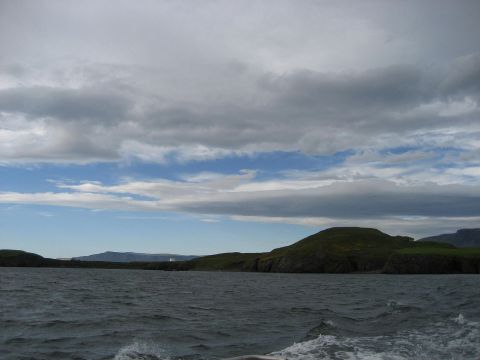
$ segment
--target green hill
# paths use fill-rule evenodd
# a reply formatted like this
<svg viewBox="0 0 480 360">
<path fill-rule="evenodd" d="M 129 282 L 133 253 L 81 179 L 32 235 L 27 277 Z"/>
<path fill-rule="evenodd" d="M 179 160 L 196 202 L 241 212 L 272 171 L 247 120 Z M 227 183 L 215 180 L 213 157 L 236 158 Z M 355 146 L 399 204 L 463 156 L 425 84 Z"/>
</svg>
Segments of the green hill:
<svg viewBox="0 0 480 360">
<path fill-rule="evenodd" d="M 406 237 L 394 237 L 375 229 L 365 228 L 355 228 L 331 228 L 308 237 L 292 245 L 274 250 L 259 260 L 259 270 L 264 271 L 299 272 L 351 272 L 358 271 L 365 272 L 381 270 L 387 259 L 394 250 L 413 245 L 413 239 Z"/>
<path fill-rule="evenodd" d="M 0 250 L 0 266 L 9 266 L 13 267 L 30 266 L 41 266 L 45 262 L 45 258 L 39 255 L 18 250 Z"/>
<path fill-rule="evenodd" d="M 374 272 L 381 272 L 392 254 L 402 249 L 417 248 L 454 249 L 452 245 L 427 242 L 417 243 L 411 237 L 399 236 L 391 236 L 375 229 L 352 227 L 336 227 L 319 232 L 288 246 L 275 249 L 267 253 L 228 253 L 202 257 L 178 265 L 177 270 L 218 270 L 241 271 L 278 272 L 303 273 L 325 273 Z"/>
</svg>

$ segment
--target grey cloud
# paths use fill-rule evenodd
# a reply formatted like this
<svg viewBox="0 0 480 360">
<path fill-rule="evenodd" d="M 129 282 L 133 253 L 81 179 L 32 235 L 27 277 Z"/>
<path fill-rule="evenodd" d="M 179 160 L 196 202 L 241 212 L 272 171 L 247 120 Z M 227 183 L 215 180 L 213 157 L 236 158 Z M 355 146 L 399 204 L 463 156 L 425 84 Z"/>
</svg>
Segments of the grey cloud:
<svg viewBox="0 0 480 360">
<path fill-rule="evenodd" d="M 422 99 L 422 91 L 421 86 L 422 74 L 420 70 L 413 66 L 403 66 L 398 65 L 384 68 L 372 69 L 364 72 L 351 74 L 328 74 L 310 71 L 299 71 L 288 75 L 274 76 L 267 76 L 261 83 L 265 88 L 279 95 L 278 102 L 296 106 L 301 109 L 315 109 L 327 114 L 332 111 L 337 113 L 340 106 L 348 112 L 356 109 L 360 111 L 365 107 L 378 107 L 382 108 L 417 103 Z"/>
<path fill-rule="evenodd" d="M 252 174 L 245 174 L 235 177 L 226 177 L 217 179 L 175 182 L 164 180 L 148 182 L 133 182 L 112 186 L 104 186 L 98 183 L 85 183 L 77 185 L 59 184 L 59 187 L 70 192 L 52 193 L 0 193 L 0 203 L 24 203 L 31 204 L 81 207 L 95 209 L 128 210 L 153 212 L 160 211 L 170 211 L 190 214 L 231 216 L 235 218 L 258 218 L 262 221 L 302 223 L 347 224 L 365 224 L 369 222 L 403 228 L 425 227 L 443 220 L 451 226 L 457 220 L 462 223 L 471 223 L 480 218 L 480 187 L 476 185 L 447 185 L 425 184 L 413 186 L 406 186 L 378 180 L 347 182 L 338 182 L 325 186 L 292 189 L 253 191 L 240 191 L 237 186 L 252 181 Z M 148 199 L 138 200 L 133 195 L 148 196 Z"/>
<path fill-rule="evenodd" d="M 25 65 L 18 63 L 10 63 L 12 64 L 8 64 L 1 66 L 0 67 L 0 73 L 4 73 L 15 78 L 21 78 L 28 74 L 29 70 Z"/>
<path fill-rule="evenodd" d="M 455 185 L 441 186 L 433 184 L 414 187 L 402 187 L 389 182 L 369 181 L 358 181 L 351 183 L 339 183 L 315 189 L 287 191 L 276 191 L 251 193 L 231 194 L 222 199 L 180 205 L 180 209 L 186 211 L 213 214 L 224 214 L 248 216 L 287 217 L 319 217 L 341 219 L 358 219 L 400 217 L 405 216 L 442 217 L 467 217 L 480 216 L 480 188 L 473 186 L 459 186 Z"/>
<path fill-rule="evenodd" d="M 63 120 L 88 119 L 94 119 L 98 121 L 109 121 L 113 119 L 124 118 L 131 105 L 131 100 L 123 96 L 105 93 L 99 89 L 74 89 L 55 87 L 49 87 L 37 86 L 35 87 L 22 87 L 0 90 L 0 111 L 9 112 L 20 112 L 35 117 L 51 117 Z"/>
<path fill-rule="evenodd" d="M 281 76 L 250 74 L 258 82 L 251 89 L 258 99 L 251 103 L 239 101 L 235 104 L 227 98 L 180 101 L 168 97 L 168 86 L 159 93 L 143 92 L 141 83 L 125 86 L 123 81 L 111 81 L 75 89 L 64 87 L 47 87 L 43 86 L 19 87 L 0 90 L 0 111 L 7 113 L 22 113 L 30 119 L 52 118 L 47 122 L 48 128 L 64 134 L 71 131 L 74 137 L 78 129 L 87 136 L 76 139 L 77 146 L 89 150 L 80 153 L 85 156 L 85 161 L 95 161 L 104 155 L 108 144 L 109 159 L 120 158 L 123 144 L 133 141 L 151 146 L 183 147 L 202 146 L 218 150 L 216 154 L 226 154 L 230 151 L 255 152 L 285 150 L 302 151 L 315 154 L 335 152 L 350 149 L 393 147 L 405 145 L 414 146 L 422 141 L 428 141 L 428 136 L 418 134 L 423 132 L 440 134 L 454 122 L 456 127 L 471 133 L 472 116 L 479 116 L 478 104 L 466 114 L 439 115 L 438 110 L 414 111 L 425 104 L 434 103 L 450 106 L 438 94 L 438 87 L 427 87 L 426 83 L 432 84 L 428 73 L 412 66 L 397 66 L 352 73 L 325 74 L 311 71 L 299 71 Z M 63 151 L 58 147 L 51 147 L 60 153 L 47 155 L 46 159 L 58 158 Z M 81 130 L 67 124 L 71 120 L 82 121 Z M 102 144 L 97 155 L 92 143 Z M 450 138 L 451 143 L 459 140 Z M 408 137 L 416 133 L 416 138 Z"/>
<path fill-rule="evenodd" d="M 164 152 L 208 148 L 211 154 L 253 153 L 267 151 L 300 151 L 311 154 L 328 154 L 346 150 L 379 149 L 407 146 L 427 151 L 439 147 L 479 147 L 467 136 L 478 131 L 480 49 L 474 33 L 480 27 L 473 10 L 479 7 L 466 2 L 459 6 L 446 2 L 358 3 L 353 1 L 334 5 L 309 1 L 298 5 L 295 1 L 253 2 L 247 6 L 228 1 L 208 2 L 208 6 L 196 7 L 174 2 L 148 1 L 141 5 L 126 1 L 112 9 L 110 1 L 84 3 L 62 1 L 26 3 L 21 0 L 1 4 L 0 19 L 1 64 L 23 64 L 18 68 L 2 65 L 9 82 L 0 91 L 0 114 L 9 124 L 2 123 L 4 145 L 0 144 L 0 161 L 21 161 L 27 143 L 31 154 L 38 153 L 37 161 L 75 158 L 87 162 L 100 159 L 144 158 L 155 162 L 154 157 L 132 152 L 143 148 L 160 155 L 158 161 L 168 159 Z M 42 125 L 42 132 L 10 125 L 18 113 Z M 451 16 L 465 20 L 450 28 L 442 25 Z M 75 138 L 75 142 L 55 140 L 59 133 L 62 139 Z M 180 158 L 203 158 L 188 154 Z"/>
<path fill-rule="evenodd" d="M 449 70 L 441 85 L 442 92 L 446 95 L 466 95 L 473 94 L 479 96 L 480 94 L 480 54 L 476 53 L 461 58 L 455 61 Z"/>
<path fill-rule="evenodd" d="M 434 78 L 427 72 L 413 66 L 393 66 L 361 72 L 330 74 L 308 71 L 298 71 L 282 75 L 258 75 L 257 86 L 251 89 L 264 102 L 238 105 L 215 103 L 196 105 L 184 104 L 183 108 L 160 109 L 146 115 L 144 120 L 162 133 L 172 131 L 173 136 L 165 141 L 170 142 L 197 142 L 205 145 L 235 149 L 246 147 L 280 150 L 302 150 L 314 153 L 323 152 L 334 152 L 368 144 L 374 136 L 389 136 L 398 141 L 398 135 L 412 133 L 421 130 L 434 131 L 455 122 L 458 126 L 471 123 L 470 117 L 455 116 L 441 117 L 434 113 L 420 113 L 413 116 L 402 115 L 424 104 L 441 100 L 438 94 L 440 79 Z M 183 128 L 188 131 L 175 131 Z M 155 130 L 151 134 L 155 138 Z"/>
</svg>

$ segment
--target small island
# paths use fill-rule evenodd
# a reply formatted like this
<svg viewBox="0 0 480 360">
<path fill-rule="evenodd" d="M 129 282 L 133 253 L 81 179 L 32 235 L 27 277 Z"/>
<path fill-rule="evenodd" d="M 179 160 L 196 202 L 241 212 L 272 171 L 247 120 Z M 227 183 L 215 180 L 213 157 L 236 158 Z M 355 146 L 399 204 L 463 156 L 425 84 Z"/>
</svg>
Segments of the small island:
<svg viewBox="0 0 480 360">
<path fill-rule="evenodd" d="M 48 267 L 83 268 L 136 269 L 174 271 L 232 271 L 294 273 L 374 273 L 397 274 L 436 274 L 465 273 L 476 274 L 480 273 L 480 248 L 458 248 L 448 243 L 428 241 L 417 241 L 405 236 L 392 236 L 372 228 L 346 227 L 334 227 L 319 232 L 288 246 L 275 249 L 265 253 L 226 253 L 200 257 L 184 261 L 142 262 L 129 262 L 125 263 L 98 261 L 62 260 L 45 258 L 38 255 L 18 250 L 0 250 L 0 266 L 15 267 Z"/>
</svg>

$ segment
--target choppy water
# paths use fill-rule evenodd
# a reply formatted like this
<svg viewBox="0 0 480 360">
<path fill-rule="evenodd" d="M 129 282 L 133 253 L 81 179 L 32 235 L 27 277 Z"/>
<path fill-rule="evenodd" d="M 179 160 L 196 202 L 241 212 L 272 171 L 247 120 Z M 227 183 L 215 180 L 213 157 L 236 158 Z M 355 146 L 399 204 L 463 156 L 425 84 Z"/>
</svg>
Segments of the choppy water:
<svg viewBox="0 0 480 360">
<path fill-rule="evenodd" d="M 7 360 L 34 359 L 110 359 L 121 360 L 144 359 L 212 359 L 249 354 L 271 354 L 290 359 L 480 359 L 480 276 L 468 275 L 428 276 L 350 275 L 177 272 L 110 270 L 0 268 L 0 358 Z"/>
</svg>

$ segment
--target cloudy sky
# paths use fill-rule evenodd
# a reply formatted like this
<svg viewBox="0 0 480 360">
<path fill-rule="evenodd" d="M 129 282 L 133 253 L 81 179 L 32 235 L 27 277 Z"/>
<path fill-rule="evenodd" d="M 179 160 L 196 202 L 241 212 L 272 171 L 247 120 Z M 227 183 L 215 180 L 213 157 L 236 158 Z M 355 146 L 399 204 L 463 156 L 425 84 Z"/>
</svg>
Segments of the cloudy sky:
<svg viewBox="0 0 480 360">
<path fill-rule="evenodd" d="M 419 237 L 467 227 L 480 227 L 480 3 L 476 1 L 280 1 L 156 1 L 0 0 L 0 248 L 18 248 L 54 257 L 82 255 L 107 250 L 204 254 L 227 251 L 261 251 L 284 245 L 331 225 L 373 226 L 389 233 Z"/>
</svg>

